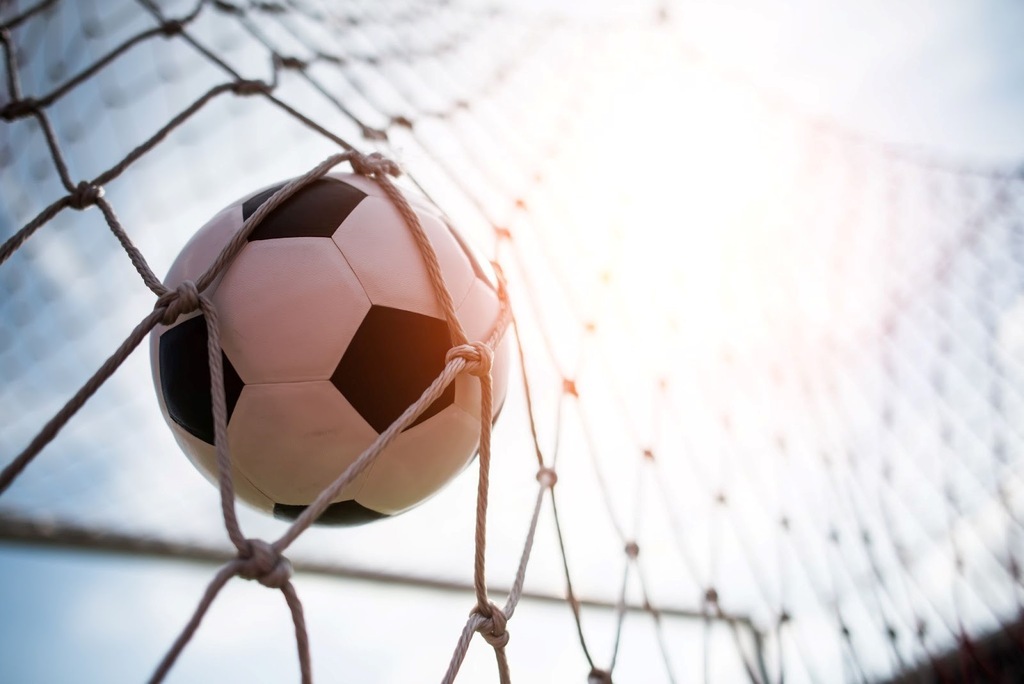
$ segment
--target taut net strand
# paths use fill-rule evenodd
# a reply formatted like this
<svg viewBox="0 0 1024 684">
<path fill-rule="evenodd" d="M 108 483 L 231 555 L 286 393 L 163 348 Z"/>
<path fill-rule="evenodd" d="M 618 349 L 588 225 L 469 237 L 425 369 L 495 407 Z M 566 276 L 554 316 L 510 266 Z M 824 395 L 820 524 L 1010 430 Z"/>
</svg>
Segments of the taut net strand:
<svg viewBox="0 0 1024 684">
<path fill-rule="evenodd" d="M 673 8 L 555 14 L 499 4 L 409 2 L 41 0 L 0 3 L 5 89 L 0 97 L 0 378 L 0 461 L 0 539 L 215 561 L 222 564 L 159 662 L 149 662 L 152 682 L 174 676 L 224 587 L 237 575 L 281 592 L 292 617 L 301 681 L 311 682 L 320 653 L 311 621 L 319 603 L 301 602 L 292 569 L 472 593 L 475 599 L 446 668 L 417 664 L 415 679 L 496 678 L 472 661 L 476 633 L 493 649 L 499 681 L 624 681 L 965 681 L 1006 678 L 1024 671 L 1022 420 L 1024 416 L 1024 174 L 1017 168 L 963 163 L 865 138 L 805 113 L 687 44 Z M 216 310 L 204 293 L 266 214 L 304 186 L 343 163 L 380 184 L 416 237 L 454 343 L 441 374 L 416 402 L 290 525 L 234 507 Z M 478 377 L 483 401 L 477 482 L 458 482 L 415 512 L 357 530 L 316 530 L 311 522 L 462 372 Z M 196 310 L 207 318 L 220 495 L 196 478 L 161 425 L 144 362 L 134 351 L 153 327 Z M 424 193 L 488 250 L 501 280 L 502 315 L 486 341 L 468 341 L 428 240 L 399 190 L 401 182 Z M 233 198 L 287 176 L 296 178 L 263 204 L 205 275 L 169 291 L 158 278 L 192 231 Z M 503 334 L 518 348 L 515 386 L 492 436 L 490 359 Z M 519 601 L 555 598 L 560 612 L 530 617 Z M 373 671 L 350 662 L 317 678 Z M 435 645 L 434 634 L 402 635 Z M 566 632 L 573 654 L 560 660 Z"/>
</svg>

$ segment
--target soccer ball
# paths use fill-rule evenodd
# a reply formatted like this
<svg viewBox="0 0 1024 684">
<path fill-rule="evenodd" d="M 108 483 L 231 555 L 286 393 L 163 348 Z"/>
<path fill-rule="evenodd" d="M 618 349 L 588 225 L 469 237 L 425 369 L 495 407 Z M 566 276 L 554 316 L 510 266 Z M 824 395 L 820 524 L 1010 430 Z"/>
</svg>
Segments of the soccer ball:
<svg viewBox="0 0 1024 684">
<path fill-rule="evenodd" d="M 419 250 L 403 218 L 377 183 L 356 174 L 332 173 L 304 187 L 267 216 L 250 235 L 240 253 L 206 291 L 219 315 L 228 421 L 227 431 L 236 496 L 283 519 L 294 519 L 424 392 L 444 367 L 451 340 Z M 345 488 L 317 522 L 329 524 L 359 524 L 403 512 L 436 492 L 469 464 L 477 451 L 481 416 L 480 381 L 463 373 L 358 477 Z M 197 312 L 155 328 L 150 337 L 151 363 L 160 408 L 179 445 L 197 468 L 215 484 L 217 474 L 205 319 Z M 458 316 L 470 340 L 486 340 L 498 320 L 500 304 L 493 273 L 436 209 L 424 200 L 404 192 L 433 245 Z M 240 200 L 218 213 L 190 239 L 171 267 L 164 284 L 172 289 L 186 280 L 197 280 L 249 217 L 284 184 L 275 185 Z M 497 347 L 492 365 L 494 420 L 501 408 L 507 388 L 508 350 L 504 342 Z"/>
</svg>

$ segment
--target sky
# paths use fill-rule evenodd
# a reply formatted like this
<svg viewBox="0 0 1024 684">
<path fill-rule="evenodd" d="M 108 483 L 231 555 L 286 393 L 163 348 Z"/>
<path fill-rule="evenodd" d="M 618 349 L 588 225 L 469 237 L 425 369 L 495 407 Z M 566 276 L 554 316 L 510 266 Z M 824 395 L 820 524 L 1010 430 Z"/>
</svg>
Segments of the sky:
<svg viewBox="0 0 1024 684">
<path fill-rule="evenodd" d="M 373 4 L 352 5 L 363 20 L 339 43 L 325 22 L 254 17 L 250 27 L 207 7 L 188 31 L 247 78 L 269 78 L 267 49 L 255 36 L 306 59 L 312 44 L 343 51 L 349 66 L 314 60 L 306 78 L 282 72 L 277 96 L 344 139 L 360 142 L 356 119 L 381 128 L 395 112 L 415 117 L 415 129 L 393 128 L 385 151 L 507 272 L 523 335 L 542 445 L 551 457 L 558 442 L 559 501 L 574 585 L 581 595 L 616 602 L 623 579 L 622 542 L 637 536 L 654 605 L 699 609 L 705 588 L 716 586 L 726 607 L 770 632 L 783 606 L 795 620 L 768 644 L 769 667 L 798 682 L 874 678 L 922 655 L 910 639 L 891 652 L 880 638 L 879 615 L 905 630 L 915 614 L 932 624 L 931 648 L 943 648 L 942 621 L 961 615 L 981 632 L 993 627 L 1016 589 L 1002 581 L 987 548 L 1020 549 L 993 494 L 992 472 L 1019 502 L 1018 380 L 1019 278 L 1013 275 L 1013 206 L 983 222 L 984 238 L 954 256 L 951 282 L 928 281 L 957 235 L 991 200 L 993 184 L 920 169 L 917 159 L 1007 169 L 1024 160 L 1024 48 L 1014 36 L 1024 11 L 1015 3 L 745 2 L 673 4 L 668 28 L 603 9 L 525 7 L 496 20 L 460 9 L 380 20 Z M 214 570 L 209 566 L 2 545 L 0 554 L 0 679 L 15 681 L 135 681 L 147 677 L 193 608 Z M 96 210 L 63 213 L 0 269 L 1 454 L 15 454 L 153 304 Z M 145 355 L 137 352 L 0 500 L 0 510 L 179 540 L 225 544 L 215 491 L 190 467 L 160 419 Z M 299 174 L 333 151 L 327 142 L 259 98 L 218 97 L 106 188 L 107 197 L 157 274 L 163 274 L 192 231 L 220 208 L 260 186 Z M 318 679 L 387 682 L 441 678 L 473 597 L 299 575 Z M 127 153 L 226 74 L 179 38 L 144 41 L 48 108 L 73 178 L 91 178 Z M 469 581 L 475 481 L 470 471 L 420 508 L 389 521 L 351 530 L 310 530 L 289 554 L 414 575 Z M 280 681 L 298 677 L 284 602 L 261 587 L 235 580 L 221 596 L 169 681 Z M 27 54 L 19 75 L 26 93 L 39 95 L 154 21 L 138 4 L 67 3 L 14 33 Z M 650 618 L 629 615 L 616 668 L 623 681 L 738 681 L 743 668 L 727 630 L 697 621 L 664 620 L 670 667 L 665 668 Z M 496 585 L 511 583 L 536 490 L 523 393 L 515 382 L 496 433 L 488 568 Z M 524 601 L 511 624 L 510 659 L 516 681 L 584 681 L 587 669 L 568 608 Z M 37 125 L 21 120 L 0 127 L 0 236 L 7 237 L 62 193 Z M 550 509 L 544 508 L 526 588 L 561 595 L 565 584 Z M 907 590 L 880 590 L 857 534 L 883 535 L 894 518 L 897 537 L 918 553 L 912 574 L 903 571 L 892 548 L 880 553 L 880 569 Z M 583 629 L 600 665 L 608 665 L 616 633 L 611 611 L 584 611 Z M 492 656 L 478 639 L 458 681 L 496 681 Z M 368 64 L 357 57 L 435 46 L 448 38 L 462 47 L 453 53 Z M 242 525 L 251 537 L 281 534 L 282 524 L 243 508 Z M 895 295 L 914 295 L 890 338 L 878 335 Z M 832 597 L 853 631 L 854 659 L 837 639 Z M 986 361 L 993 315 L 1002 325 L 999 374 Z M 1006 411 L 994 416 L 983 400 L 989 384 L 1008 392 Z M 942 491 L 952 484 L 962 505 L 959 522 L 947 523 Z M 928 378 L 939 367 L 955 367 L 940 401 Z M 861 452 L 864 460 L 830 469 L 819 455 Z M 474 106 L 443 119 L 426 115 L 462 97 Z M 1014 458 L 996 464 L 988 440 L 1004 436 Z M 960 545 L 973 576 L 958 579 L 949 559 Z M 576 379 L 581 400 L 564 402 L 561 377 Z M 976 295 L 986 271 L 996 280 L 982 308 Z M 515 243 L 495 245 L 492 226 L 507 226 Z M 635 572 L 626 582 L 630 601 L 642 601 Z M 830 524 L 843 533 L 838 550 L 826 544 Z M 882 403 L 897 418 L 880 430 Z M 886 357 L 899 369 L 894 380 L 881 371 Z M 654 449 L 657 466 L 643 465 L 642 449 Z M 778 516 L 791 519 L 792 535 L 779 533 Z M 935 427 L 952 424 L 952 445 Z M 167 3 L 169 17 L 191 3 Z M 951 337 L 948 355 L 934 344 Z"/>
</svg>

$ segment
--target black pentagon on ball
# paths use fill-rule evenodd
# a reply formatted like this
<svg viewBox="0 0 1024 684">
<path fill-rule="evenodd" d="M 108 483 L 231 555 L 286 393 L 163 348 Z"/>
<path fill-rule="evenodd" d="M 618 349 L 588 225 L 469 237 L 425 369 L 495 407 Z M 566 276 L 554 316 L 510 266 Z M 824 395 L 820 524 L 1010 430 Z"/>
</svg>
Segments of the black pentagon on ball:
<svg viewBox="0 0 1024 684">
<path fill-rule="evenodd" d="M 186 431 L 209 444 L 214 444 L 214 433 L 208 348 L 208 336 L 205 318 L 198 316 L 187 320 L 165 331 L 159 341 L 159 370 L 163 399 L 170 417 Z M 222 351 L 222 357 L 227 415 L 229 419 L 244 387 L 242 380 L 226 355 Z"/>
<path fill-rule="evenodd" d="M 249 241 L 293 237 L 330 237 L 367 194 L 360 190 L 339 180 L 328 178 L 321 178 L 299 190 L 264 218 L 249 235 Z M 286 184 L 281 184 L 264 191 L 246 200 L 242 206 L 244 220 L 248 219 L 260 206 Z"/>
<path fill-rule="evenodd" d="M 331 503 L 315 521 L 316 524 L 331 526 L 353 526 L 368 523 L 388 516 L 388 515 L 365 507 L 353 500 Z M 303 505 L 275 504 L 273 510 L 274 516 L 280 520 L 293 521 L 299 517 L 309 506 Z"/>
<path fill-rule="evenodd" d="M 452 345 L 446 321 L 409 311 L 374 305 L 365 316 L 330 380 L 362 417 L 379 433 L 388 428 L 409 406 L 415 402 L 444 369 L 446 354 Z M 429 405 L 409 428 L 435 415 L 454 402 L 456 388 L 451 383 L 441 396 Z"/>
</svg>

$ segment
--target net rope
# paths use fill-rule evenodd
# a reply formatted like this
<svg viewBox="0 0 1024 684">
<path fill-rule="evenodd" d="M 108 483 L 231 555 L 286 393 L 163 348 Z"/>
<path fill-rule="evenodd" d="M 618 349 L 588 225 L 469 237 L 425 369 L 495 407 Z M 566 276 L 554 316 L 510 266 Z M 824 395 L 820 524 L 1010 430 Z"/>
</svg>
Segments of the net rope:
<svg viewBox="0 0 1024 684">
<path fill-rule="evenodd" d="M 0 266 L 35 232 L 66 208 L 81 210 L 96 204 L 147 287 L 158 296 L 154 311 L 137 326 L 118 349 L 0 475 L 0 495 L 122 363 L 158 322 L 171 326 L 180 316 L 199 310 L 207 322 L 216 452 L 224 524 L 239 556 L 223 567 L 212 580 L 192 617 L 149 681 L 162 681 L 198 627 L 207 609 L 230 578 L 240 576 L 282 591 L 293 618 L 302 682 L 312 682 L 309 647 L 301 603 L 291 581 L 291 564 L 281 553 L 319 517 L 342 489 L 374 463 L 375 458 L 464 371 L 478 377 L 481 385 L 481 417 L 474 575 L 477 604 L 460 639 L 443 682 L 454 681 L 473 634 L 479 632 L 495 650 L 501 682 L 511 681 L 504 649 L 509 637 L 505 627 L 519 600 L 544 493 L 554 485 L 554 472 L 544 468 L 537 474 L 540 490 L 516 578 L 504 609 L 489 601 L 485 577 L 486 520 L 492 407 L 491 351 L 504 334 L 510 315 L 503 286 L 499 289 L 503 311 L 486 341 L 470 342 L 458 318 L 435 252 L 406 198 L 387 178 L 401 173 L 397 165 L 379 154 L 361 155 L 340 138 L 336 141 L 349 151 L 334 156 L 278 191 L 253 214 L 197 282 L 186 281 L 172 291 L 161 284 L 121 226 L 112 207 L 103 198 L 103 184 L 117 177 L 129 165 L 214 97 L 224 92 L 246 95 L 267 93 L 274 85 L 242 80 L 213 88 L 120 163 L 91 182 L 72 183 L 44 108 L 139 42 L 158 35 L 187 37 L 186 28 L 207 2 L 201 0 L 186 17 L 164 21 L 161 26 L 134 36 L 40 100 L 22 97 L 10 30 L 51 5 L 44 2 L 9 21 L 0 33 L 7 62 L 9 100 L 0 113 L 5 120 L 34 115 L 45 131 L 54 162 L 69 194 L 46 209 L 0 246 Z M 436 297 L 441 306 L 454 344 L 437 379 L 362 455 L 303 512 L 279 539 L 272 543 L 244 537 L 237 520 L 227 439 L 227 419 L 217 310 L 203 293 L 242 249 L 250 232 L 270 213 L 293 194 L 346 160 L 357 173 L 374 179 L 384 189 L 414 237 L 422 255 Z M 274 54 L 274 68 L 299 68 L 301 64 Z M 145 3 L 157 15 L 157 7 Z"/>
<path fill-rule="evenodd" d="M 151 0 L 125 4 L 140 9 L 148 22 L 41 93 L 22 85 L 35 34 L 53 29 L 69 2 L 43 0 L 35 4 L 0 3 L 0 33 L 6 84 L 0 120 L 34 126 L 60 189 L 0 245 L 0 274 L 23 248 L 72 213 L 96 209 L 156 302 L 114 351 L 0 472 L 1 498 L 157 325 L 198 310 L 206 318 L 221 512 L 235 556 L 216 572 L 191 617 L 151 677 L 163 681 L 223 587 L 236 575 L 281 591 L 293 619 L 301 682 L 313 681 L 304 614 L 285 552 L 329 505 L 461 373 L 477 377 L 482 396 L 472 578 L 475 602 L 441 681 L 454 683 L 476 633 L 494 650 L 500 682 L 511 682 L 508 625 L 521 599 L 545 500 L 549 501 L 568 605 L 592 683 L 610 682 L 619 662 L 630 594 L 636 589 L 651 623 L 667 681 L 686 681 L 679 674 L 639 543 L 656 502 L 687 573 L 701 592 L 705 670 L 708 678 L 712 622 L 725 624 L 745 676 L 752 682 L 826 681 L 795 624 L 804 600 L 826 607 L 841 642 L 844 679 L 863 682 L 928 668 L 939 677 L 998 676 L 1004 664 L 983 649 L 977 623 L 1014 644 L 1011 660 L 1024 663 L 1024 581 L 1021 576 L 1020 435 L 1013 426 L 1024 400 L 1017 361 L 999 356 L 1000 318 L 1024 262 L 1020 215 L 1024 176 L 1019 169 L 965 164 L 866 138 L 833 122 L 817 120 L 673 36 L 667 8 L 627 25 L 668 34 L 673 58 L 702 64 L 716 79 L 739 86 L 800 130 L 810 150 L 798 173 L 822 193 L 809 201 L 807 224 L 824 215 L 852 234 L 868 220 L 858 200 L 882 192 L 880 225 L 895 230 L 908 211 L 952 212 L 958 220 L 921 256 L 899 243 L 872 256 L 907 267 L 905 276 L 888 283 L 883 317 L 862 316 L 841 336 L 797 328 L 792 359 L 779 355 L 761 369 L 738 346 L 722 348 L 714 371 L 752 394 L 701 405 L 696 390 L 656 374 L 650 379 L 651 423 L 647 428 L 622 374 L 639 373 L 643 356 L 658 352 L 649 336 L 633 337 L 629 361 L 608 350 L 593 312 L 604 306 L 620 321 L 632 320 L 630 306 L 596 283 L 595 307 L 559 266 L 559 242 L 537 228 L 548 162 L 570 138 L 585 96 L 566 86 L 558 119 L 539 136 L 525 132 L 530 111 L 497 111 L 480 103 L 515 80 L 527 53 L 578 38 L 591 48 L 617 36 L 615 22 L 579 22 L 496 7 L 444 3 L 437 11 L 417 2 L 341 11 L 330 3 L 200 0 L 172 13 Z M 217 312 L 205 293 L 263 218 L 300 189 L 343 163 L 382 186 L 418 243 L 453 343 L 442 372 L 421 396 L 274 541 L 246 537 L 235 512 Z M 339 151 L 280 189 L 252 215 L 206 273 L 171 290 L 160 283 L 106 191 L 205 111 L 223 100 L 263 103 Z M 83 181 L 51 111 L 123 60 L 162 40 L 186 46 L 215 69 L 220 79 L 110 165 Z M 505 333 L 515 341 L 531 447 L 536 457 L 536 493 L 513 581 L 502 607 L 490 600 L 486 569 L 491 459 L 491 352 Z M 432 247 L 393 178 L 401 173 L 393 155 L 400 139 L 424 153 L 409 183 L 432 198 L 430 176 L 446 178 L 449 202 L 470 208 L 492 231 L 503 314 L 486 340 L 470 341 L 462 328 Z M 573 556 L 555 494 L 570 430 L 576 435 L 620 556 L 611 646 L 597 649 L 574 588 Z M 245 76 L 198 35 L 202 21 L 228 22 L 265 50 L 266 78 Z M 471 60 L 481 36 L 508 25 L 522 42 L 519 49 L 483 66 L 471 89 L 433 65 Z M 681 511 L 667 454 L 675 450 L 697 489 L 713 500 L 703 539 Z M 737 547 L 751 603 L 761 607 L 761 631 L 727 608 L 726 538 Z M 949 546 L 953 607 L 941 601 L 915 568 L 914 555 Z M 493 132 L 512 172 L 499 171 L 471 133 L 441 135 L 438 126 L 456 128 L 468 115 Z M 788 401 L 801 409 L 775 425 L 753 425 L 744 403 Z M 557 380 L 549 431 L 540 428 L 536 389 L 553 383 L 536 378 L 539 357 Z M 609 440 L 586 398 L 600 393 L 621 419 L 626 440 Z M 740 484 L 746 453 L 758 448 L 778 456 L 761 470 L 765 488 Z M 354 40 L 355 49 L 320 39 L 315 24 L 346 31 L 370 26 L 379 42 Z M 330 104 L 318 112 L 283 94 L 291 78 L 302 81 Z M 442 80 L 448 100 L 426 97 L 405 72 L 418 67 Z M 630 452 L 629 483 L 608 474 L 603 454 L 624 444 Z M 764 527 L 741 523 L 735 511 L 741 499 L 755 503 Z M 578 346 L 568 352 L 551 321 L 563 313 Z M 821 474 L 820 490 L 795 481 L 793 462 Z M 822 246 L 840 272 L 844 249 L 861 249 L 856 241 Z M 403 30 L 430 24 L 420 45 L 403 41 Z M 831 208 L 829 182 L 852 195 Z M 775 543 L 767 559 L 759 535 L 770 525 Z M 78 10 L 85 34 L 96 24 L 85 3 Z M 0 157 L 15 157 L 20 144 L 11 133 Z M 947 456 L 932 464 L 916 457 L 927 448 Z M 774 642 L 773 670 L 766 661 L 760 639 Z M 930 428 L 920 448 L 910 433 L 921 424 Z M 973 520 L 982 515 L 999 520 L 996 532 Z M 806 539 L 826 539 L 820 556 Z M 601 369 L 604 388 L 594 387 L 593 368 Z M 713 465 L 699 455 L 712 449 L 720 456 Z M 628 171 L 646 175 L 642 158 Z M 812 599 L 794 593 L 794 577 Z M 938 525 L 925 510 L 942 510 Z"/>
</svg>

